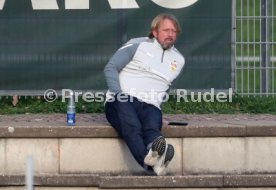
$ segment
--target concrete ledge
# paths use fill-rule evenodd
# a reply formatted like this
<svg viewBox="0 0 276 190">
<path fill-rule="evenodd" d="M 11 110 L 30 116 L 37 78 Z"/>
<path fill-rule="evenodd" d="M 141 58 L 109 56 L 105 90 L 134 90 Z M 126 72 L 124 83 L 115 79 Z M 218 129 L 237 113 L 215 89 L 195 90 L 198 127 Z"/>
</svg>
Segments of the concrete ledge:
<svg viewBox="0 0 276 190">
<path fill-rule="evenodd" d="M 276 187 L 276 175 L 207 175 L 199 175 L 177 176 L 110 176 L 86 175 L 42 175 L 34 177 L 34 185 L 38 187 L 97 187 L 100 189 L 109 189 L 132 188 L 225 188 L 248 187 L 254 188 L 259 187 Z M 2 175 L 0 178 L 0 187 L 7 186 L 25 186 L 25 177 L 22 175 L 16 175 L 12 176 L 6 175 Z"/>
<path fill-rule="evenodd" d="M 117 138 L 118 136 L 114 129 L 107 122 L 103 114 L 77 114 L 77 123 L 75 127 L 67 127 L 65 121 L 66 114 L 30 114 L 28 115 L 0 115 L 0 138 L 79 138 Z M 185 121 L 190 124 L 187 126 L 169 126 L 164 123 L 163 132 L 164 135 L 169 138 L 190 137 L 235 137 L 268 136 L 276 136 L 276 116 L 250 115 L 238 115 L 186 115 L 165 115 L 164 117 L 166 121 Z"/>
<path fill-rule="evenodd" d="M 33 158 L 35 175 L 48 174 L 111 174 L 130 175 L 144 173 L 144 169 L 138 165 L 130 153 L 128 148 L 125 144 L 118 136 L 114 129 L 107 122 L 103 114 L 78 114 L 77 119 L 77 126 L 73 127 L 69 127 L 65 126 L 65 114 L 37 115 L 28 114 L 30 115 L 0 115 L 0 174 L 7 175 L 21 175 L 25 174 L 26 158 L 30 154 Z M 175 176 L 190 175 L 227 175 L 250 174 L 276 174 L 276 151 L 276 116 L 254 115 L 165 115 L 166 121 L 185 121 L 190 124 L 187 126 L 168 126 L 164 121 L 163 133 L 169 143 L 175 147 L 175 156 L 168 168 L 168 173 Z"/>
<path fill-rule="evenodd" d="M 73 127 L 63 126 L 21 126 L 7 125 L 9 126 L 0 127 L 0 138 L 114 138 L 118 137 L 117 133 L 116 132 L 112 127 L 108 125 L 98 126 L 77 126 Z"/>
<path fill-rule="evenodd" d="M 168 188 L 191 187 L 210 187 L 208 188 L 215 187 L 222 187 L 223 185 L 223 176 L 159 176 L 129 176 L 123 177 L 125 176 L 119 176 L 121 177 L 115 176 L 117 177 L 101 177 L 99 188 L 162 188 Z"/>
<path fill-rule="evenodd" d="M 2 149 L 0 156 L 0 174 L 20 175 L 25 173 L 26 159 L 30 154 L 33 158 L 34 166 L 34 173 L 38 175 L 41 174 L 53 174 L 57 173 L 68 174 L 99 174 L 103 173 L 116 174 L 124 174 L 143 173 L 144 169 L 137 164 L 126 145 L 121 139 L 115 138 L 7 138 L 0 140 L 0 149 Z M 276 137 L 203 137 L 192 138 L 167 138 L 167 142 L 171 144 L 175 147 L 175 154 L 174 158 L 168 167 L 168 173 L 172 175 L 211 175 L 264 174 L 276 174 L 276 164 L 275 160 L 276 156 Z"/>
<path fill-rule="evenodd" d="M 62 187 L 87 187 L 91 186 L 96 187 L 99 185 L 100 177 L 97 175 L 45 175 L 41 176 L 34 176 L 34 185 L 37 186 L 43 186 Z M 24 186 L 25 184 L 25 176 L 21 175 L 0 175 L 0 186 Z"/>
<path fill-rule="evenodd" d="M 276 175 L 231 175 L 227 176 L 224 176 L 224 186 L 227 187 L 276 187 Z"/>
<path fill-rule="evenodd" d="M 100 126 L 93 126 L 93 124 L 85 126 L 78 126 L 70 127 L 62 125 L 58 126 L 40 125 L 42 126 L 21 126 L 9 124 L 4 126 L 0 126 L 0 138 L 63 138 L 117 138 L 118 136 L 116 132 L 109 124 L 105 124 Z M 169 126 L 164 124 L 162 132 L 165 136 L 169 138 L 190 137 L 249 137 L 272 136 L 276 136 L 276 124 L 273 126 L 255 126 L 235 125 L 229 124 L 211 123 L 201 124 L 195 123 L 191 123 L 187 126 Z"/>
</svg>

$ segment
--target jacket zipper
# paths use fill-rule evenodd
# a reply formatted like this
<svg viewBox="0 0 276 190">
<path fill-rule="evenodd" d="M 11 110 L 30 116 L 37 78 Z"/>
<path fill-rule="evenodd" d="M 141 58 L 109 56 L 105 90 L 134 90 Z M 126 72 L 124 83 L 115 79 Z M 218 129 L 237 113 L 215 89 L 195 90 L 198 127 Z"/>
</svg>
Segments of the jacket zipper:
<svg viewBox="0 0 276 190">
<path fill-rule="evenodd" d="M 164 49 L 162 55 L 161 59 L 161 63 L 163 63 L 164 55 L 165 51 Z"/>
</svg>

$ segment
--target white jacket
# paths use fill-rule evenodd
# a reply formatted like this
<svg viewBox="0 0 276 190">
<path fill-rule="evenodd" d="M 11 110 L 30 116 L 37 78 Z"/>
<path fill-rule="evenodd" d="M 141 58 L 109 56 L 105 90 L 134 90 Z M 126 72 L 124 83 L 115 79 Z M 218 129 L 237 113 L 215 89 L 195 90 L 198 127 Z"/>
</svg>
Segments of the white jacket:
<svg viewBox="0 0 276 190">
<path fill-rule="evenodd" d="M 184 57 L 181 55 L 175 47 L 164 50 L 163 49 L 156 39 L 142 38 L 136 38 L 129 41 L 114 54 L 104 69 L 106 79 L 109 90 L 107 93 L 107 98 L 111 98 L 111 93 L 117 93 L 122 92 L 135 97 L 147 103 L 152 104 L 160 109 L 161 104 L 167 91 L 172 83 L 180 73 L 185 63 Z"/>
</svg>

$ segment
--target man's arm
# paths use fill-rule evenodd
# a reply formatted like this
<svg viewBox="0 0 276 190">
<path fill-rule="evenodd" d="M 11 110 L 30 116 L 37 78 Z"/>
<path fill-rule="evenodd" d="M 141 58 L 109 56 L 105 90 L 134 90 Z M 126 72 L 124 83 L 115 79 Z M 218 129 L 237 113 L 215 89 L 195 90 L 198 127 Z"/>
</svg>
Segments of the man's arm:
<svg viewBox="0 0 276 190">
<path fill-rule="evenodd" d="M 107 85 L 110 91 L 114 93 L 119 93 L 122 91 L 120 86 L 119 77 L 119 73 L 132 59 L 139 45 L 140 44 L 136 43 L 134 44 L 127 44 L 122 47 L 119 49 L 117 51 L 111 58 L 107 64 L 104 69 L 105 78 L 107 83 Z"/>
</svg>

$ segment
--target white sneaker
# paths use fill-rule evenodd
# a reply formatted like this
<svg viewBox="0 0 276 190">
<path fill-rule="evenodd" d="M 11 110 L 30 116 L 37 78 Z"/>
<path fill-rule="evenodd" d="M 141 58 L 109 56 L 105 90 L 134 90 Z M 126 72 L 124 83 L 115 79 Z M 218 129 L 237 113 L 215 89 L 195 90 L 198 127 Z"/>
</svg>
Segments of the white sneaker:
<svg viewBox="0 0 276 190">
<path fill-rule="evenodd" d="M 144 159 L 144 163 L 149 166 L 155 166 L 158 160 L 164 153 L 166 149 L 166 142 L 164 137 L 163 136 L 159 136 L 154 140 L 150 149 L 148 153 Z"/>
<path fill-rule="evenodd" d="M 166 149 L 165 153 L 161 156 L 153 167 L 154 172 L 159 176 L 160 175 L 165 175 L 166 173 L 166 169 L 168 165 L 174 156 L 174 147 L 170 144 L 169 143 L 166 147 Z"/>
</svg>

